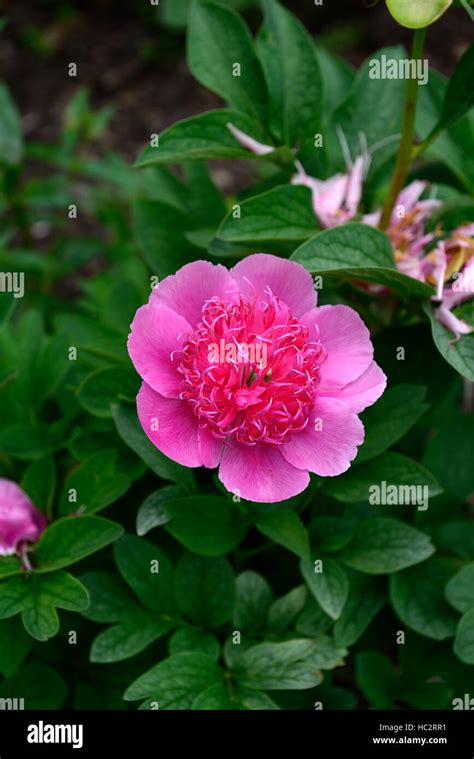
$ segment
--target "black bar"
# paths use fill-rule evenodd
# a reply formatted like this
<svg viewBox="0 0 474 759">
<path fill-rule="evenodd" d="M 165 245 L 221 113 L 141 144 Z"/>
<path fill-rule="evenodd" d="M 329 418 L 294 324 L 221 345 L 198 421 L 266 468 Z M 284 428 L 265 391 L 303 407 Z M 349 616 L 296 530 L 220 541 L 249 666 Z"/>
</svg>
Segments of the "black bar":
<svg viewBox="0 0 474 759">
<path fill-rule="evenodd" d="M 259 746 L 266 756 L 280 756 L 288 751 L 283 747 L 291 747 L 291 756 L 298 754 L 319 759 L 330 757 L 452 757 L 456 759 L 471 759 L 474 755 L 474 719 L 470 711 L 270 711 L 266 712 L 165 711 L 0 711 L 0 759 L 22 759 L 26 757 L 78 757 L 104 755 L 108 757 L 162 757 L 187 756 L 183 753 L 189 748 L 189 758 L 203 754 L 224 756 L 237 752 L 245 759 L 250 751 Z M 71 743 L 47 742 L 50 737 L 69 739 Z M 28 735 L 31 739 L 44 738 L 42 743 L 28 742 Z"/>
</svg>

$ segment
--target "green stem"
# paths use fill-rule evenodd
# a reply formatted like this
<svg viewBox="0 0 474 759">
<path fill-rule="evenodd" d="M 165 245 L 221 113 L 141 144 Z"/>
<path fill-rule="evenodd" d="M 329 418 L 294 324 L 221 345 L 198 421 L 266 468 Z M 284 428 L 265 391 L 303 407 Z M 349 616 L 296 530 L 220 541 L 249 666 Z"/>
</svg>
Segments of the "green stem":
<svg viewBox="0 0 474 759">
<path fill-rule="evenodd" d="M 390 221 L 391 215 L 399 193 L 404 185 L 412 160 L 413 141 L 414 137 L 416 108 L 418 92 L 418 80 L 414 77 L 409 77 L 406 83 L 404 109 L 400 144 L 395 169 L 385 201 L 380 226 L 382 230 L 386 229 Z M 414 61 L 422 58 L 426 28 L 414 30 L 411 57 Z"/>
</svg>

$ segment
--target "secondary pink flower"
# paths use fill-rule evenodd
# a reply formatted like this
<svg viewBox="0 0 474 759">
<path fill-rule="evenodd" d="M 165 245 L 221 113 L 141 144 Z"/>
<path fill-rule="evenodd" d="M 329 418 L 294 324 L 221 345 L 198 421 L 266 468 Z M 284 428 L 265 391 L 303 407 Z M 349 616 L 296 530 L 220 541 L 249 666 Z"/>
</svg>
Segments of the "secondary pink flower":
<svg viewBox="0 0 474 759">
<path fill-rule="evenodd" d="M 436 287 L 436 295 L 432 297 L 439 305 L 435 313 L 438 320 L 446 328 L 453 332 L 455 338 L 454 342 L 458 341 L 462 335 L 472 333 L 473 327 L 453 314 L 452 309 L 474 296 L 474 224 L 468 224 L 460 227 L 452 232 L 449 238 L 439 241 L 437 247 L 426 255 L 423 261 L 427 268 L 426 279 Z"/>
<path fill-rule="evenodd" d="M 36 542 L 48 524 L 43 512 L 38 511 L 25 493 L 15 482 L 5 479 L 0 479 L 0 555 L 5 556 L 15 554 L 24 542 Z"/>
<path fill-rule="evenodd" d="M 127 346 L 136 369 L 144 380 L 137 399 L 138 415 L 143 428 L 154 445 L 170 458 L 187 467 L 219 467 L 219 478 L 227 489 L 251 501 L 272 502 L 292 497 L 307 487 L 310 472 L 330 477 L 347 471 L 365 434 L 357 414 L 380 398 L 387 380 L 373 359 L 373 349 L 368 330 L 357 313 L 345 305 L 316 307 L 316 294 L 310 274 L 297 263 L 266 254 L 253 254 L 239 263 L 231 270 L 202 260 L 187 265 L 161 282 L 152 292 L 149 303 L 136 312 Z"/>
<path fill-rule="evenodd" d="M 297 174 L 292 177 L 291 184 L 301 184 L 310 188 L 312 195 L 313 210 L 321 225 L 326 228 L 346 223 L 356 217 L 362 195 L 363 181 L 370 161 L 370 157 L 366 154 L 358 157 L 348 170 L 348 174 L 337 174 L 327 180 L 320 180 L 307 175 L 301 163 L 296 162 Z M 370 216 L 361 220 L 369 223 L 372 217 Z"/>
</svg>

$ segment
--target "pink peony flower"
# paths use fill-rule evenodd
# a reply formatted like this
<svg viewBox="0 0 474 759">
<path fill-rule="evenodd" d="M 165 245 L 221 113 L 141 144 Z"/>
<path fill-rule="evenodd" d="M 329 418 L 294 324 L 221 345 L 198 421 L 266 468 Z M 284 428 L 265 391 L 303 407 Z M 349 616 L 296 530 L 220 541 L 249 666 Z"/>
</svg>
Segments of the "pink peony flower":
<svg viewBox="0 0 474 759">
<path fill-rule="evenodd" d="M 153 290 L 148 304 L 136 311 L 128 343 L 129 354 L 143 382 L 136 402 L 141 425 L 154 445 L 168 457 L 187 467 L 219 467 L 219 478 L 226 488 L 246 499 L 259 502 L 281 501 L 302 492 L 309 484 L 309 471 L 324 476 L 336 476 L 347 470 L 365 436 L 357 414 L 377 400 L 386 388 L 386 377 L 374 361 L 370 333 L 356 312 L 345 305 L 316 307 L 316 294 L 310 274 L 300 264 L 270 255 L 254 254 L 240 262 L 231 270 L 202 260 L 184 266 L 175 275 L 167 277 Z"/>
<path fill-rule="evenodd" d="M 5 479 L 0 479 L 0 555 L 6 556 L 14 554 L 21 548 L 21 544 L 27 542 L 36 542 L 46 527 L 47 521 L 43 513 L 37 510 L 26 494 L 15 482 Z"/>
</svg>

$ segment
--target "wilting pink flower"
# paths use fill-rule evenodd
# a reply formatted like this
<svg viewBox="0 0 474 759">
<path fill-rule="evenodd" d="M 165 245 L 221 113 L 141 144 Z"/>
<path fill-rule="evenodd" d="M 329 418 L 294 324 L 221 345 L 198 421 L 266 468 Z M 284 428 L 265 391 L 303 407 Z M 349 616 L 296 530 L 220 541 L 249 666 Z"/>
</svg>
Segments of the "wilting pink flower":
<svg viewBox="0 0 474 759">
<path fill-rule="evenodd" d="M 356 217 L 362 194 L 363 181 L 370 161 L 368 153 L 358 157 L 345 174 L 337 174 L 327 180 L 320 180 L 307 175 L 300 162 L 296 161 L 297 174 L 292 177 L 291 184 L 300 184 L 310 188 L 312 195 L 313 210 L 321 225 L 326 228 L 346 223 Z M 372 216 L 367 216 L 367 224 L 371 220 Z M 365 216 L 361 221 L 366 221 Z"/>
<path fill-rule="evenodd" d="M 393 246 L 396 262 L 402 264 L 399 268 L 403 271 L 403 261 L 416 260 L 422 258 L 426 245 L 434 239 L 434 234 L 425 234 L 425 223 L 431 217 L 433 213 L 441 204 L 440 200 L 434 199 L 419 200 L 427 185 L 427 181 L 415 180 L 402 190 L 398 195 L 387 230 Z M 415 276 L 416 270 L 406 272 L 411 276 Z M 423 278 L 422 273 L 415 278 Z"/>
<path fill-rule="evenodd" d="M 423 259 L 427 267 L 426 280 L 436 287 L 436 294 L 432 299 L 439 303 L 435 313 L 438 321 L 455 335 L 454 343 L 464 334 L 470 334 L 473 330 L 472 326 L 454 315 L 452 309 L 474 296 L 474 224 L 468 224 L 460 227 L 451 233 L 449 238 L 439 241 L 435 249 L 429 252 Z"/>
<path fill-rule="evenodd" d="M 297 263 L 266 254 L 254 254 L 240 262 L 231 270 L 202 260 L 189 264 L 162 281 L 152 292 L 149 302 L 136 312 L 127 346 L 136 369 L 144 380 L 137 399 L 138 415 L 143 428 L 154 445 L 170 458 L 187 467 L 219 467 L 219 478 L 227 489 L 251 501 L 268 502 L 284 500 L 306 489 L 311 471 L 323 476 L 335 476 L 347 470 L 365 436 L 357 414 L 377 400 L 386 386 L 386 377 L 373 359 L 373 350 L 368 329 L 355 311 L 344 305 L 316 307 L 316 294 L 310 274 Z M 229 351 L 230 359 L 220 348 L 222 342 L 239 350 Z M 256 360 L 240 361 L 242 355 Z"/>
<path fill-rule="evenodd" d="M 6 556 L 16 553 L 24 543 L 37 541 L 47 525 L 46 517 L 33 504 L 25 493 L 15 482 L 5 479 L 0 479 L 0 555 Z"/>
</svg>

